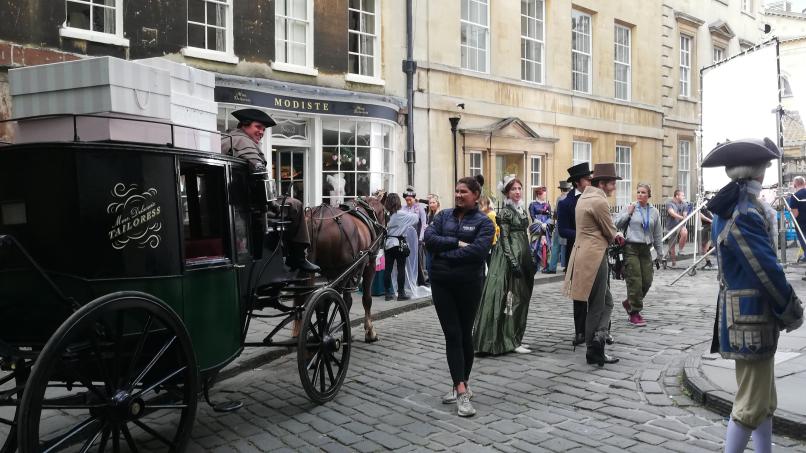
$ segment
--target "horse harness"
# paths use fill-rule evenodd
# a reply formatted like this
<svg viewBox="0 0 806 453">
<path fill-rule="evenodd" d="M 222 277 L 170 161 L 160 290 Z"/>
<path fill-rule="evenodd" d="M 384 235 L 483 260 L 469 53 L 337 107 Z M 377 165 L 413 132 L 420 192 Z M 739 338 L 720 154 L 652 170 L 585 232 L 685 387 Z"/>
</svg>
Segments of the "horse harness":
<svg viewBox="0 0 806 453">
<path fill-rule="evenodd" d="M 370 248 L 366 251 L 374 255 L 376 254 L 385 240 L 387 232 L 386 228 L 378 220 L 375 212 L 366 200 L 358 198 L 350 204 L 343 203 L 338 206 L 340 212 L 330 217 L 324 217 L 324 210 L 321 210 L 321 215 L 317 218 L 311 220 L 316 220 L 318 224 L 316 230 L 311 232 L 311 246 L 314 253 L 319 234 L 326 220 L 333 220 L 339 229 L 341 237 L 349 244 L 351 253 L 353 260 L 357 259 L 362 250 L 356 250 L 356 246 L 351 239 L 350 235 L 344 229 L 342 218 L 345 215 L 350 215 L 356 218 L 367 227 L 370 232 L 371 238 Z"/>
</svg>

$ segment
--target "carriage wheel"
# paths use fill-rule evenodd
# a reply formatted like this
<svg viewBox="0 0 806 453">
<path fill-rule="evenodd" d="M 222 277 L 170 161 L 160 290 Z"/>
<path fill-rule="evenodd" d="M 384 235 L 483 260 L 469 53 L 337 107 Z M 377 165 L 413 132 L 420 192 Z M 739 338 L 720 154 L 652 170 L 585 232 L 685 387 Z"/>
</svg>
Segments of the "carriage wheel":
<svg viewBox="0 0 806 453">
<path fill-rule="evenodd" d="M 13 369 L 6 372 L 0 369 L 0 393 L 5 393 L 4 398 L 10 398 L 5 402 L 11 405 L 6 407 L 12 407 L 14 412 L 11 419 L 4 418 L 4 416 L 0 416 L 0 439 L 5 435 L 5 440 L 0 447 L 0 453 L 14 453 L 17 449 L 17 415 L 18 411 L 15 407 L 19 401 L 22 391 L 20 390 L 13 393 L 6 393 L 19 388 L 24 388 L 30 366 L 25 360 L 21 360 L 14 364 Z"/>
<path fill-rule="evenodd" d="M 122 292 L 101 297 L 84 306 L 66 320 L 46 344 L 35 364 L 21 401 L 18 430 L 20 453 L 62 451 L 100 452 L 141 451 L 148 450 L 182 452 L 188 441 L 195 417 L 198 391 L 198 370 L 189 335 L 176 313 L 153 297 L 142 293 Z"/>
<path fill-rule="evenodd" d="M 350 358 L 351 340 L 349 312 L 345 303 L 336 290 L 326 288 L 317 291 L 308 298 L 303 316 L 301 329 L 298 340 L 297 362 L 303 388 L 310 399 L 319 404 L 332 400 L 338 392 L 345 378 Z"/>
</svg>

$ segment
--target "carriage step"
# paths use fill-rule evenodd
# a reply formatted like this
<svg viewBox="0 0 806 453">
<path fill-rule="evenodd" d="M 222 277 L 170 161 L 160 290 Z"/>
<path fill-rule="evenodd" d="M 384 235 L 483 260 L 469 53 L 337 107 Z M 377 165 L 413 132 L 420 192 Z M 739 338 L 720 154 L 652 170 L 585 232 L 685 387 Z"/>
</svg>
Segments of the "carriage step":
<svg viewBox="0 0 806 453">
<path fill-rule="evenodd" d="M 238 410 L 243 407 L 243 402 L 239 401 L 227 401 L 215 404 L 211 407 L 215 412 L 224 413 L 233 412 Z"/>
<path fill-rule="evenodd" d="M 282 288 L 281 292 L 295 292 L 313 291 L 326 286 L 326 283 L 322 283 L 324 284 L 308 285 L 302 286 L 290 285 L 286 287 Z"/>
</svg>

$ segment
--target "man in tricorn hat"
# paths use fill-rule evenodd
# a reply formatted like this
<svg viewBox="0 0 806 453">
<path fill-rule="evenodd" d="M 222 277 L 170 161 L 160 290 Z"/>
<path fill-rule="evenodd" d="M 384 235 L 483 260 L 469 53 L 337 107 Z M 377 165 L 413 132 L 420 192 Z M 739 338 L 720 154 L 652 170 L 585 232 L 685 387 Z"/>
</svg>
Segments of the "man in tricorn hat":
<svg viewBox="0 0 806 453">
<path fill-rule="evenodd" d="M 768 161 L 781 158 L 780 150 L 770 139 L 740 139 L 719 145 L 702 162 L 703 167 L 725 166 L 726 173 L 732 179 L 708 204 L 709 211 L 713 214 L 712 233 L 717 253 L 720 286 L 711 352 L 719 352 L 723 358 L 735 360 L 735 373 L 738 387 L 726 435 L 725 452 L 743 452 L 752 433 L 754 450 L 758 452 L 771 452 L 772 434 L 772 417 L 778 403 L 774 379 L 774 359 L 780 330 L 792 331 L 803 324 L 803 308 L 777 261 L 773 241 L 774 229 L 762 203 L 758 198 Z"/>
<path fill-rule="evenodd" d="M 577 236 L 571 255 L 565 280 L 565 291 L 575 301 L 587 300 L 587 310 L 585 330 L 585 341 L 587 346 L 586 359 L 588 363 L 602 366 L 606 363 L 616 363 L 619 359 L 605 355 L 605 346 L 609 332 L 610 319 L 613 303 L 609 282 L 609 269 L 606 252 L 609 244 L 613 242 L 623 245 L 624 239 L 615 226 L 611 216 L 607 197 L 612 195 L 616 188 L 616 181 L 622 179 L 617 175 L 614 163 L 595 164 L 591 185 L 585 189 L 576 206 L 576 218 Z"/>
<path fill-rule="evenodd" d="M 574 245 L 576 233 L 575 208 L 582 193 L 590 184 L 591 169 L 588 162 L 582 162 L 567 169 L 569 176 L 566 182 L 573 186 L 573 190 L 562 200 L 557 203 L 557 231 L 559 236 L 566 241 L 565 254 L 566 271 L 567 272 L 570 255 Z M 573 311 L 575 335 L 571 343 L 575 346 L 584 343 L 585 322 L 587 307 L 585 300 L 573 300 Z"/>
<path fill-rule="evenodd" d="M 261 110 L 250 108 L 235 111 L 231 113 L 239 122 L 237 128 L 222 137 L 222 152 L 248 160 L 251 172 L 256 173 L 262 173 L 267 171 L 267 162 L 259 146 L 260 141 L 264 135 L 266 129 L 273 126 L 277 123 L 267 114 Z M 269 209 L 278 213 L 285 207 L 285 214 L 290 222 L 285 228 L 284 237 L 289 249 L 289 255 L 286 259 L 286 263 L 290 268 L 312 273 L 319 272 L 320 268 L 306 259 L 306 251 L 310 244 L 307 222 L 304 215 L 304 208 L 299 200 L 288 197 L 285 201 L 285 205 L 281 206 L 276 202 L 270 203 Z"/>
</svg>

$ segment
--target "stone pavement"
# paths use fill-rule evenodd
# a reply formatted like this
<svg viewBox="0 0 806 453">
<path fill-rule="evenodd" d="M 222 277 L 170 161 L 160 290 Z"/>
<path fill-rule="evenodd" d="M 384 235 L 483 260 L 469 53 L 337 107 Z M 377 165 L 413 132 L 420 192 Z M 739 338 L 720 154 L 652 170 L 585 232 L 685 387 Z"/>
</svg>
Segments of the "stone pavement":
<svg viewBox="0 0 806 453">
<path fill-rule="evenodd" d="M 319 407 L 307 401 L 296 372 L 296 357 L 288 355 L 219 383 L 214 390 L 218 399 L 240 399 L 246 404 L 239 412 L 221 415 L 202 405 L 197 417 L 190 451 L 241 452 L 270 451 L 507 451 L 699 452 L 721 450 L 726 420 L 688 397 L 681 381 L 686 359 L 711 336 L 716 288 L 713 272 L 701 272 L 671 287 L 664 285 L 681 271 L 660 271 L 647 299 L 645 313 L 649 325 L 643 329 L 630 327 L 622 310 L 614 310 L 613 330 L 617 343 L 608 351 L 621 358 L 621 362 L 601 369 L 585 364 L 584 349 L 571 350 L 571 303 L 561 295 L 561 282 L 539 283 L 535 289 L 525 341 L 532 345 L 534 354 L 477 358 L 470 381 L 478 414 L 469 420 L 456 417 L 454 405 L 441 405 L 440 398 L 451 386 L 444 355 L 444 339 L 433 309 L 429 306 L 375 323 L 383 340 L 371 345 L 355 341 L 348 376 L 340 394 L 330 403 Z M 806 451 L 805 443 L 775 434 L 776 451 Z M 625 294 L 623 282 L 613 282 L 615 301 L 621 300 Z"/>
<path fill-rule="evenodd" d="M 245 349 L 233 362 L 226 366 L 218 376 L 219 380 L 229 378 L 242 372 L 262 365 L 283 355 L 294 352 L 296 348 L 271 348 L 251 347 Z M 431 297 L 417 298 L 407 301 L 385 301 L 384 296 L 375 296 L 373 300 L 372 310 L 373 320 L 380 320 L 406 312 L 431 305 Z M 246 341 L 259 342 L 284 318 L 254 318 L 250 324 Z M 351 324 L 354 336 L 358 341 L 363 341 L 363 326 L 364 312 L 361 300 L 361 293 L 355 292 L 353 296 L 353 304 L 350 311 Z M 535 276 L 536 283 L 556 281 L 563 279 L 563 274 L 539 274 Z M 284 340 L 290 338 L 290 328 L 277 334 L 275 341 Z M 268 315 L 272 310 L 267 310 Z"/>
<path fill-rule="evenodd" d="M 806 360 L 806 327 L 795 331 L 781 334 L 775 360 L 775 372 L 778 395 L 778 407 L 774 421 L 777 431 L 806 439 Z M 718 354 L 710 354 L 710 340 L 696 349 L 688 359 L 685 369 L 685 385 L 697 400 L 721 414 L 728 415 L 737 389 L 734 372 L 734 361 L 722 359 Z M 799 297 L 806 300 L 806 282 L 801 279 L 806 271 L 806 264 L 790 264 L 785 268 L 787 276 Z M 790 252 L 789 257 L 797 256 Z"/>
</svg>

